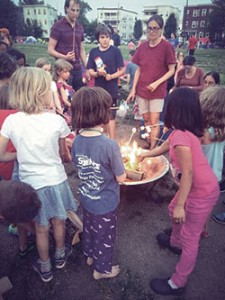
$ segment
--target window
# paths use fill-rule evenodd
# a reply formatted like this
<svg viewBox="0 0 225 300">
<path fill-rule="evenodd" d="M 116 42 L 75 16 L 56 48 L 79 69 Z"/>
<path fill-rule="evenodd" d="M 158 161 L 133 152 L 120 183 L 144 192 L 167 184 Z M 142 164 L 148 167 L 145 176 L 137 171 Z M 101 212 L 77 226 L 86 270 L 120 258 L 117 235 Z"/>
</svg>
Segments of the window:
<svg viewBox="0 0 225 300">
<path fill-rule="evenodd" d="M 199 32 L 199 38 L 203 37 L 204 33 L 203 35 L 203 32 Z"/>
<path fill-rule="evenodd" d="M 202 9 L 202 14 L 201 14 L 203 17 L 206 16 L 207 12 L 207 9 Z"/>
<path fill-rule="evenodd" d="M 34 14 L 36 14 L 36 9 L 34 9 Z"/>
<path fill-rule="evenodd" d="M 200 14 L 200 10 L 198 9 L 194 9 L 193 12 L 193 17 L 198 17 Z"/>
<path fill-rule="evenodd" d="M 192 21 L 192 23 L 191 27 L 193 28 L 197 28 L 198 26 L 198 21 Z"/>
<path fill-rule="evenodd" d="M 44 24 L 47 25 L 47 20 L 46 21 L 45 19 Z"/>
<path fill-rule="evenodd" d="M 46 15 L 46 11 L 47 10 L 43 9 L 43 14 Z"/>
<path fill-rule="evenodd" d="M 200 27 L 203 28 L 205 27 L 205 21 L 200 21 Z"/>
<path fill-rule="evenodd" d="M 27 15 L 30 15 L 30 12 L 28 8 L 27 11 Z"/>
<path fill-rule="evenodd" d="M 38 14 L 40 15 L 41 14 L 41 10 L 39 8 L 38 10 Z"/>
</svg>

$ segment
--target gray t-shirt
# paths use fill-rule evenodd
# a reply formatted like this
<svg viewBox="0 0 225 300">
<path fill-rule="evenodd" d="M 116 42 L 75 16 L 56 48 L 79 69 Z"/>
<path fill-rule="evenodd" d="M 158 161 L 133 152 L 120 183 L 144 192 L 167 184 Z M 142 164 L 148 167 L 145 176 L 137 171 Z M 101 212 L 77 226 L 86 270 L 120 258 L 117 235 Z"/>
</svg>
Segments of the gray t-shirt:
<svg viewBox="0 0 225 300">
<path fill-rule="evenodd" d="M 115 141 L 108 138 L 103 135 L 100 136 L 86 137 L 79 135 L 74 140 L 71 153 L 73 162 L 74 162 L 78 172 L 78 175 L 81 181 L 79 186 L 80 198 L 81 202 L 85 209 L 91 213 L 98 215 L 104 214 L 115 210 L 119 203 L 120 199 L 120 188 L 115 176 L 121 176 L 124 172 L 124 166 L 118 145 Z"/>
</svg>

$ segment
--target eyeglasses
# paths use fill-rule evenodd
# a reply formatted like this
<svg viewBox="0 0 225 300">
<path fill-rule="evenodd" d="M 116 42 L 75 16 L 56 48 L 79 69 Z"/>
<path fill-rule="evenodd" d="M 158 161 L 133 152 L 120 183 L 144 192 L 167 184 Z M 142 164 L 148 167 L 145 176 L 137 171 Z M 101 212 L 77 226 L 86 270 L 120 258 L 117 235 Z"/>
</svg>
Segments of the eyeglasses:
<svg viewBox="0 0 225 300">
<path fill-rule="evenodd" d="M 150 31 L 156 32 L 162 28 L 159 27 L 152 27 L 148 26 L 147 29 L 149 31 Z"/>
</svg>

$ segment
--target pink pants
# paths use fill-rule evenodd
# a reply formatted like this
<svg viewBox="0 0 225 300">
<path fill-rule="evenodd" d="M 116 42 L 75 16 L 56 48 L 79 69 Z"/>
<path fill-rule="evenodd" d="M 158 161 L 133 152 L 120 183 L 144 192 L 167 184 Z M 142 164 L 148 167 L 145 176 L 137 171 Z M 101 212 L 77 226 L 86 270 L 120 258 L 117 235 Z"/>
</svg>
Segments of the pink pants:
<svg viewBox="0 0 225 300">
<path fill-rule="evenodd" d="M 219 196 L 219 191 L 209 198 L 205 199 L 204 200 L 205 205 L 201 205 L 201 208 L 194 206 L 188 205 L 188 201 L 193 203 L 202 200 L 200 199 L 187 199 L 185 210 L 186 214 L 186 219 L 185 223 L 178 224 L 174 223 L 173 218 L 173 210 L 176 203 L 176 194 L 169 206 L 169 214 L 171 219 L 172 225 L 172 232 L 170 242 L 171 246 L 175 246 L 183 250 L 180 259 L 180 260 L 176 266 L 176 271 L 172 275 L 171 279 L 174 284 L 178 287 L 182 287 L 186 284 L 189 274 L 191 273 L 195 266 L 198 253 L 199 241 L 201 233 L 208 218 Z"/>
</svg>

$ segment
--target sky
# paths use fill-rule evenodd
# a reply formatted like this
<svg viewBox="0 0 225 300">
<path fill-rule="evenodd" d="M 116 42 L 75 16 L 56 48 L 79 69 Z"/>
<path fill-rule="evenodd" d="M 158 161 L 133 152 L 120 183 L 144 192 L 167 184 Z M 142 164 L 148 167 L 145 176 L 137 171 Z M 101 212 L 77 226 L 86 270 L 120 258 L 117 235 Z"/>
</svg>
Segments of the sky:
<svg viewBox="0 0 225 300">
<path fill-rule="evenodd" d="M 149 0 L 118 0 L 114 2 L 115 1 L 103 0 L 85 0 L 89 5 L 92 9 L 92 12 L 87 15 L 87 17 L 91 20 L 93 20 L 97 18 L 97 8 L 103 8 L 101 7 L 110 8 L 121 7 L 121 6 L 125 9 L 137 12 L 138 14 L 138 18 L 142 17 L 143 6 L 152 6 L 157 2 Z M 206 4 L 212 3 L 211 2 L 211 0 L 160 0 L 160 5 L 170 5 L 176 7 L 177 7 L 181 10 L 181 14 L 183 11 L 183 7 L 186 5 L 187 1 L 189 5 Z M 62 0 L 44 0 L 46 1 L 44 2 L 49 4 L 57 9 L 59 13 L 61 12 L 64 16 L 64 1 Z"/>
</svg>

